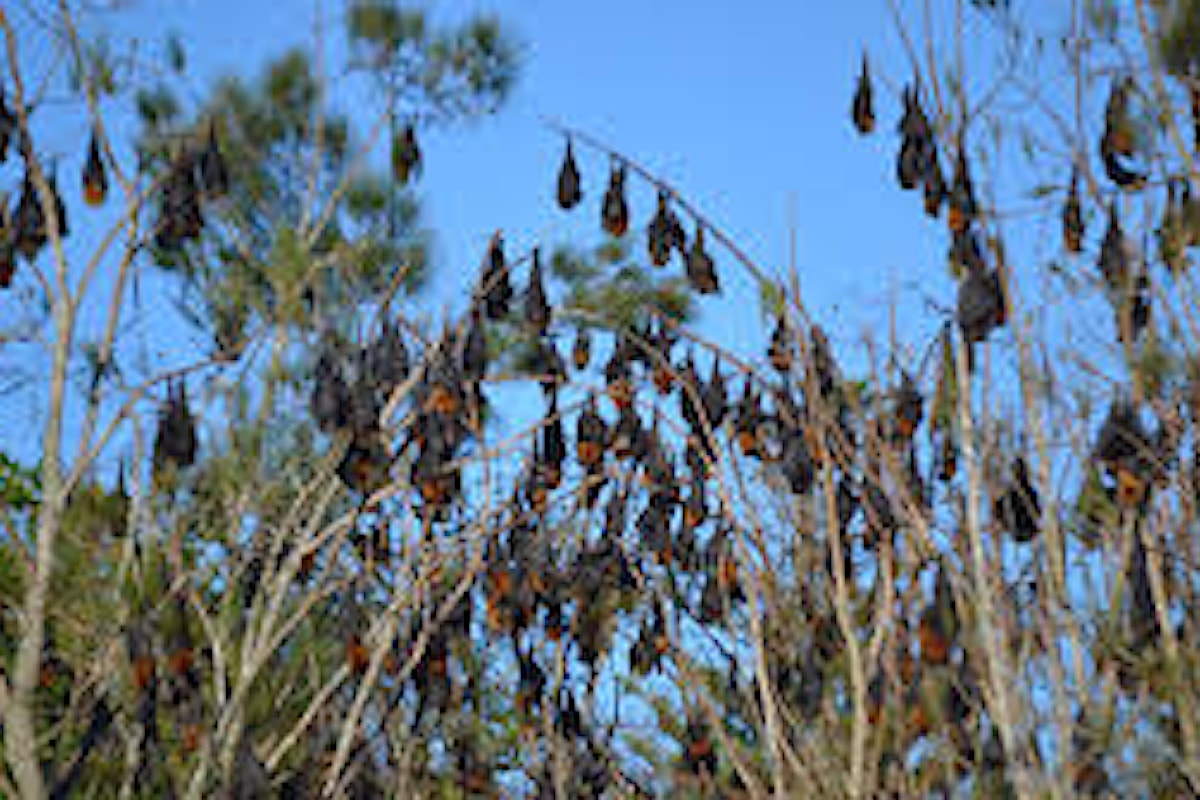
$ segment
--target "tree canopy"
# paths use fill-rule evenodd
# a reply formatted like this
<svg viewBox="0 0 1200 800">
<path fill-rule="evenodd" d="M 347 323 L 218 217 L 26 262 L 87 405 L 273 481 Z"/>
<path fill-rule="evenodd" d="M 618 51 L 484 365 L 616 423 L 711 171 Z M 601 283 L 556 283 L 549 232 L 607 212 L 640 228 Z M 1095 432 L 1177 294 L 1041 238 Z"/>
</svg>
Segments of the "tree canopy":
<svg viewBox="0 0 1200 800">
<path fill-rule="evenodd" d="M 501 111 L 523 73 L 523 50 L 503 19 L 378 0 L 347 0 L 333 17 L 345 48 L 298 42 L 260 66 L 196 88 L 185 38 L 169 37 L 151 65 L 125 59 L 123 45 L 83 35 L 91 8 L 64 0 L 43 16 L 1 11 L 0 202 L 0 356 L 33 365 L 0 404 L 38 404 L 36 454 L 0 453 L 0 794 L 16 797 L 416 797 L 441 798 L 1189 796 L 1200 792 L 1195 540 L 1200 448 L 1192 249 L 1200 234 L 1192 186 L 1200 140 L 1200 85 L 1193 66 L 1197 2 L 1059 2 L 1044 15 L 1004 2 L 887 3 L 905 63 L 846 53 L 846 141 L 884 140 L 889 183 L 912 197 L 911 225 L 929 225 L 944 240 L 948 294 L 930 302 L 934 336 L 915 340 L 902 323 L 868 335 L 861 353 L 837 349 L 796 274 L 768 269 L 677 186 L 589 130 L 553 123 L 555 171 L 538 177 L 561 216 L 589 221 L 593 235 L 515 248 L 516 232 L 497 230 L 471 270 L 470 294 L 439 310 L 423 294 L 439 229 L 421 210 L 428 141 Z M 763 348 L 727 348 L 697 307 L 742 282 L 757 288 Z M 42 148 L 50 132 L 72 124 L 81 148 L 65 159 Z M 63 67 L 33 57 L 46 41 L 62 42 Z M 186 345 L 147 352 L 146 334 Z M 77 116 L 55 112 L 65 94 Z"/>
</svg>

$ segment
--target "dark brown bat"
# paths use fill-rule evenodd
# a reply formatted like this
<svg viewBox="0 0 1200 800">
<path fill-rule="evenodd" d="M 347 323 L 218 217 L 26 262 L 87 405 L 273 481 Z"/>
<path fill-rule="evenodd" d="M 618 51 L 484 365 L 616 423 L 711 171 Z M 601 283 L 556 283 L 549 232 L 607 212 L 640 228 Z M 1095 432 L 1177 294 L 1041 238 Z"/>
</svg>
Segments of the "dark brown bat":
<svg viewBox="0 0 1200 800">
<path fill-rule="evenodd" d="M 875 128 L 875 118 L 873 106 L 873 92 L 869 69 L 868 59 L 864 53 L 860 75 L 857 82 L 852 105 L 852 120 L 857 131 L 863 135 L 870 134 Z"/>
<path fill-rule="evenodd" d="M 1119 188 L 1133 190 L 1140 189 L 1145 183 L 1147 176 L 1128 167 L 1121 159 L 1134 156 L 1133 124 L 1129 117 L 1128 104 L 1132 82 L 1126 78 L 1113 82 L 1105 114 L 1105 126 L 1099 147 L 1106 174 Z"/>
<path fill-rule="evenodd" d="M 548 302 L 543 280 L 543 275 L 540 260 L 540 248 L 534 247 L 532 254 L 532 263 L 528 289 L 525 304 L 525 320 L 527 325 L 540 336 L 546 335 L 551 318 L 551 310 Z"/>
<path fill-rule="evenodd" d="M 718 428 L 725 418 L 729 408 L 726 383 L 722 374 L 719 356 L 714 358 L 709 379 L 701 389 L 701 397 L 709 425 L 714 429 Z"/>
<path fill-rule="evenodd" d="M 1108 224 L 1101 246 L 1098 264 L 1099 270 L 1110 288 L 1118 292 L 1127 286 L 1130 272 L 1129 260 L 1117 204 L 1115 200 L 1110 206 Z"/>
<path fill-rule="evenodd" d="M 396 181 L 402 186 L 407 186 L 411 178 L 419 176 L 422 168 L 423 158 L 415 130 L 413 124 L 407 124 L 399 136 L 393 137 L 391 157 L 393 175 Z"/>
<path fill-rule="evenodd" d="M 595 397 L 591 396 L 576 421 L 576 457 L 580 465 L 589 471 L 596 467 L 602 462 L 607 438 L 607 432 L 605 424 L 598 412 Z"/>
<path fill-rule="evenodd" d="M 472 307 L 467 328 L 467 332 L 462 349 L 462 371 L 465 378 L 469 381 L 477 383 L 483 380 L 487 369 L 488 362 L 487 345 L 481 310 L 477 305 Z"/>
<path fill-rule="evenodd" d="M 580 326 L 577 330 L 572 349 L 572 362 L 577 370 L 583 370 L 587 368 L 591 359 L 591 337 L 590 333 L 586 327 Z"/>
<path fill-rule="evenodd" d="M 486 317 L 491 320 L 498 320 L 508 315 L 513 292 L 505 256 L 502 236 L 496 235 L 490 244 L 485 267 L 482 278 L 482 289 L 485 300 Z"/>
<path fill-rule="evenodd" d="M 786 373 L 790 371 L 792 364 L 792 344 L 791 337 L 784 314 L 780 314 L 772 334 L 768 349 L 768 357 L 772 366 L 777 372 Z"/>
<path fill-rule="evenodd" d="M 21 194 L 11 219 L 11 235 L 15 251 L 28 261 L 33 261 L 47 240 L 46 224 L 42 205 L 33 181 L 31 173 L 27 170 L 25 174 Z"/>
<path fill-rule="evenodd" d="M 189 407 L 186 392 L 186 385 L 180 380 L 169 389 L 167 401 L 164 409 L 160 414 L 158 429 L 156 434 L 153 459 L 157 470 L 172 464 L 177 468 L 186 468 L 195 462 L 197 447 L 197 439 L 194 420 Z"/>
<path fill-rule="evenodd" d="M 215 120 L 210 123 L 205 146 L 199 157 L 199 171 L 200 185 L 205 197 L 211 199 L 221 197 L 228 193 L 230 180 L 227 167 L 219 146 Z"/>
<path fill-rule="evenodd" d="M 1070 253 L 1077 254 L 1082 251 L 1082 241 L 1085 233 L 1078 187 L 1078 171 L 1073 167 L 1068 195 L 1062 211 L 1063 240 L 1065 249 Z"/>
<path fill-rule="evenodd" d="M 605 194 L 602 209 L 602 226 L 605 232 L 612 236 L 617 237 L 623 236 L 628 229 L 629 219 L 629 210 L 625 195 L 626 167 L 615 159 L 611 168 L 609 184 Z"/>
<path fill-rule="evenodd" d="M 705 249 L 704 230 L 703 226 L 698 226 L 690 248 L 688 250 L 686 260 L 686 272 L 691 287 L 701 295 L 720 293 L 720 285 L 713 260 Z"/>
<path fill-rule="evenodd" d="M 347 426 L 349 422 L 348 412 L 350 400 L 350 391 L 335 355 L 330 347 L 326 349 L 317 362 L 314 373 L 312 393 L 310 399 L 310 409 L 319 428 L 327 433 L 333 433 Z"/>
<path fill-rule="evenodd" d="M 0 227 L 0 290 L 10 287 L 16 271 L 16 259 L 17 253 L 14 241 L 14 233 L 11 229 Z"/>
<path fill-rule="evenodd" d="M 999 269 L 970 271 L 960 284 L 958 296 L 957 318 L 965 340 L 969 344 L 984 341 L 993 330 L 1003 326 L 1007 316 L 1006 303 Z"/>
<path fill-rule="evenodd" d="M 647 248 L 652 263 L 657 267 L 663 267 L 669 262 L 673 249 L 682 248 L 682 230 L 678 219 L 670 208 L 668 193 L 664 190 L 659 190 L 656 213 L 647 229 Z"/>
<path fill-rule="evenodd" d="M 948 224 L 953 234 L 962 234 L 976 218 L 978 211 L 973 185 L 971 178 L 965 142 L 960 141 L 955 165 L 955 169 L 948 198 Z"/>
<path fill-rule="evenodd" d="M 745 380 L 741 399 L 739 403 L 735 423 L 735 438 L 740 449 L 744 454 L 754 456 L 758 455 L 757 440 L 755 433 L 762 414 L 759 397 L 749 376 Z"/>
<path fill-rule="evenodd" d="M 895 432 L 902 440 L 911 440 L 924 417 L 924 399 L 912 378 L 907 372 L 903 372 L 900 386 L 897 392 L 895 404 Z"/>
<path fill-rule="evenodd" d="M 582 200 L 581 178 L 574 155 L 571 140 L 568 136 L 562 164 L 559 171 L 557 181 L 557 202 L 562 210 L 571 210 Z"/>
<path fill-rule="evenodd" d="M 906 190 L 914 189 L 919 185 L 927 172 L 929 163 L 934 154 L 934 145 L 931 128 L 921 106 L 918 90 L 908 86 L 903 93 L 904 111 L 899 126 L 902 137 L 902 143 L 897 159 L 897 178 L 901 187 Z"/>
<path fill-rule="evenodd" d="M 14 112 L 8 107 L 3 88 L 0 86 L 0 164 L 5 163 L 9 146 L 18 127 L 18 120 Z"/>
<path fill-rule="evenodd" d="M 946 567 L 942 565 L 939 569 L 933 601 L 922 615 L 918 631 L 921 658 L 924 663 L 934 666 L 947 665 L 957 634 L 958 623 Z"/>
<path fill-rule="evenodd" d="M 175 160 L 163 185 L 155 237 L 155 244 L 164 251 L 176 251 L 186 242 L 198 238 L 203 228 L 204 218 L 201 210 L 194 158 L 191 154 L 184 152 Z"/>
<path fill-rule="evenodd" d="M 1017 542 L 1027 543 L 1033 540 L 1039 532 L 1041 511 L 1039 495 L 1030 478 L 1027 464 L 1023 457 L 1018 456 L 1013 465 L 1011 484 L 995 503 L 994 514 L 1001 526 L 1012 535 Z"/>
<path fill-rule="evenodd" d="M 1200 85 L 1194 80 L 1189 80 L 1189 95 L 1193 128 L 1193 147 L 1195 152 L 1200 152 Z M 3 162 L 3 155 L 0 151 L 0 162 Z"/>
<path fill-rule="evenodd" d="M 924 188 L 924 202 L 926 214 L 931 218 L 936 218 L 940 215 L 941 209 L 949 193 L 945 181 L 936 151 L 935 149 L 930 155 L 922 181 Z"/>
</svg>

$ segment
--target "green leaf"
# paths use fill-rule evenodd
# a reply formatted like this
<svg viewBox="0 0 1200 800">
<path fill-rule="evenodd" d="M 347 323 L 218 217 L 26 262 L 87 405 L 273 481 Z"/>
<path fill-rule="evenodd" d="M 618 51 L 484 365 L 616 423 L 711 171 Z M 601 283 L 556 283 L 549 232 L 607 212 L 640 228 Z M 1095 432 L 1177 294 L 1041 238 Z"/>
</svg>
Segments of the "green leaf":
<svg viewBox="0 0 1200 800">
<path fill-rule="evenodd" d="M 784 293 L 782 287 L 776 283 L 766 280 L 762 280 L 759 285 L 760 303 L 763 313 L 771 317 L 778 317 L 784 309 Z"/>
<path fill-rule="evenodd" d="M 151 129 L 161 128 L 175 121 L 180 113 L 180 106 L 173 92 L 163 82 L 153 87 L 138 90 L 135 99 L 135 104 L 139 115 L 143 122 Z"/>
</svg>

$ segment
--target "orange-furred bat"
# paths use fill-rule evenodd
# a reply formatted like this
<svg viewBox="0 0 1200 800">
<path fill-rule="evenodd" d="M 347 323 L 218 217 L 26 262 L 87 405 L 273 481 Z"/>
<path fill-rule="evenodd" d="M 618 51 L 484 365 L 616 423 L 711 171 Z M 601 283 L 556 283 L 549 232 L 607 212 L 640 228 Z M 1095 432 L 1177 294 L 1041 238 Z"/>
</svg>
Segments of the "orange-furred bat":
<svg viewBox="0 0 1200 800">
<path fill-rule="evenodd" d="M 97 135 L 93 130 L 89 146 L 87 159 L 82 174 L 82 183 L 84 200 L 87 205 L 94 207 L 101 205 L 106 198 L 108 183 L 105 166 L 102 158 Z"/>
</svg>

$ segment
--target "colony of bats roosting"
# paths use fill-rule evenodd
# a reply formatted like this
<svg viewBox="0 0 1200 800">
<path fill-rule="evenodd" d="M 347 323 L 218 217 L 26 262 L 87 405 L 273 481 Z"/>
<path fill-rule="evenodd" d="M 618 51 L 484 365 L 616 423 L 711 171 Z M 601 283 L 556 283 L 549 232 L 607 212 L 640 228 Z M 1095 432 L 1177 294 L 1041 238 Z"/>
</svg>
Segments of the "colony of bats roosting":
<svg viewBox="0 0 1200 800">
<path fill-rule="evenodd" d="M 571 374 L 554 338 L 571 317 L 556 310 L 538 247 L 529 252 L 526 285 L 518 292 L 502 237 L 493 237 L 463 323 L 424 345 L 409 340 L 397 322 L 386 321 L 372 340 L 358 347 L 332 338 L 320 342 L 308 405 L 317 427 L 345 448 L 336 475 L 364 500 L 395 480 L 397 464 L 427 531 L 457 525 L 471 500 L 463 470 L 486 420 L 490 326 L 516 324 L 532 343 L 532 372 L 542 387 L 546 407 L 498 535 L 490 539 L 477 587 L 488 637 L 511 642 L 517 666 L 516 712 L 531 731 L 544 714 L 571 747 L 574 795 L 599 797 L 614 778 L 605 732 L 585 721 L 570 690 L 548 698 L 548 675 L 536 656 L 537 641 L 570 642 L 593 687 L 613 640 L 618 611 L 641 597 L 645 611 L 628 657 L 638 675 L 670 669 L 672 639 L 685 615 L 708 627 L 736 624 L 749 595 L 734 520 L 716 476 L 730 452 L 757 463 L 796 496 L 811 494 L 824 467 L 836 480 L 836 513 L 840 527 L 870 553 L 893 541 L 906 522 L 878 479 L 884 459 L 895 455 L 919 509 L 932 505 L 933 491 L 918 462 L 928 452 L 936 479 L 949 484 L 957 475 L 956 424 L 932 412 L 916 377 L 907 373 L 879 411 L 854 409 L 828 340 L 819 326 L 804 332 L 786 309 L 776 317 L 764 359 L 772 371 L 729 370 L 714 350 L 705 369 L 672 318 L 648 312 L 633 329 L 606 331 L 576 324 L 569 363 L 577 375 L 592 371 L 597 336 L 612 342 L 600 372 L 605 386 L 573 406 L 562 399 Z M 965 133 L 955 135 L 949 183 L 943 171 L 937 123 L 926 113 L 919 84 L 904 89 L 895 176 L 903 190 L 921 190 L 926 215 L 945 218 L 959 280 L 955 322 L 968 353 L 1010 321 L 1002 247 L 984 239 L 988 215 L 976 196 Z M 978 675 L 964 652 L 948 568 L 935 561 L 932 597 L 922 603 L 913 638 L 895 644 L 912 740 L 946 723 L 967 760 L 976 758 L 964 721 L 981 705 Z M 136 716 L 153 731 L 161 689 L 181 718 L 185 750 L 196 749 L 202 725 L 201 659 L 181 605 L 168 643 L 136 621 L 126 632 L 131 675 L 141 697 Z M 1165 423 L 1150 432 L 1130 400 L 1117 399 L 1100 431 L 1093 457 L 1103 489 L 1122 509 L 1141 509 L 1173 461 L 1178 437 Z M 231 179 L 213 123 L 202 138 L 181 147 L 158 178 L 153 243 L 164 251 L 184 248 L 204 235 L 204 205 L 230 192 Z M 397 700 L 410 688 L 417 698 L 411 725 L 432 729 L 449 710 L 481 704 L 477 675 L 452 665 L 472 631 L 473 607 L 462 601 L 430 640 L 406 684 L 388 687 Z M 790 653 L 772 653 L 769 667 L 783 698 L 807 718 L 816 715 L 828 667 L 836 661 L 840 635 L 828 598 L 808 597 L 809 636 Z M 70 235 L 66 211 L 53 172 L 44 178 L 45 199 L 28 164 L 19 199 L 0 230 L 0 287 L 11 285 L 18 259 L 35 260 L 52 233 Z M 691 220 L 691 240 L 671 190 L 656 185 L 656 208 L 645 229 L 645 259 L 658 270 L 678 256 L 690 289 L 701 296 L 721 292 L 702 220 Z M 1136 340 L 1151 322 L 1145 269 L 1132 266 L 1114 201 L 1099 252 L 1098 270 L 1118 303 L 1118 334 Z M 1028 458 L 1016 456 L 991 504 L 993 526 L 1022 545 L 1038 539 L 1043 507 Z M 198 436 L 183 380 L 169 386 L 154 444 L 155 473 L 186 469 L 197 460 Z M 1107 178 L 1121 191 L 1144 191 L 1147 178 L 1128 165 L 1136 150 L 1127 117 L 1127 84 L 1114 84 L 1099 149 Z M 627 163 L 614 154 L 600 206 L 600 227 L 608 236 L 625 237 L 631 227 Z M 689 711 L 680 766 L 698 780 L 713 781 L 718 769 L 713 737 L 700 713 Z M 601 522 L 599 534 L 561 552 L 544 525 L 568 495 Z M 1157 635 L 1143 549 L 1138 540 L 1130 567 L 1137 644 L 1148 647 Z M 87 206 L 104 204 L 110 183 L 100 131 L 92 131 L 80 183 Z M 465 744 L 454 755 L 469 795 L 495 794 L 494 766 Z M 1063 244 L 1070 253 L 1082 252 L 1085 234 L 1078 170 L 1073 169 L 1062 215 Z M 573 141 L 568 137 L 555 191 L 558 206 L 573 211 L 586 197 Z M 863 135 L 876 131 L 875 98 L 865 58 L 852 101 L 852 124 Z M 945 408 L 957 379 L 952 332 L 943 332 L 931 404 Z M 392 173 L 402 185 L 420 172 L 422 155 L 411 126 L 392 144 Z M 369 668 L 366 621 L 360 617 L 345 636 L 345 664 L 358 677 Z M 921 676 L 931 670 L 953 670 L 955 678 L 938 714 L 930 714 Z M 32 151 L 0 94 L 0 161 L 15 142 L 28 163 Z M 363 547 L 372 565 L 387 568 L 391 550 L 384 521 Z M 1178 217 L 1192 213 L 1189 183 L 1171 181 L 1168 211 Z M 408 386 L 400 432 L 383 417 L 390 400 Z M 886 696 L 882 673 L 870 686 L 870 718 L 879 719 Z M 386 676 L 399 675 L 404 654 L 399 643 L 384 663 Z M 677 408 L 684 433 L 669 435 L 663 419 Z M 539 775 L 537 797 L 554 796 L 547 775 Z M 855 565 L 846 546 L 841 560 L 851 582 Z M 309 555 L 300 577 L 311 574 L 317 556 Z M 256 769 L 248 755 L 238 769 Z"/>
</svg>

